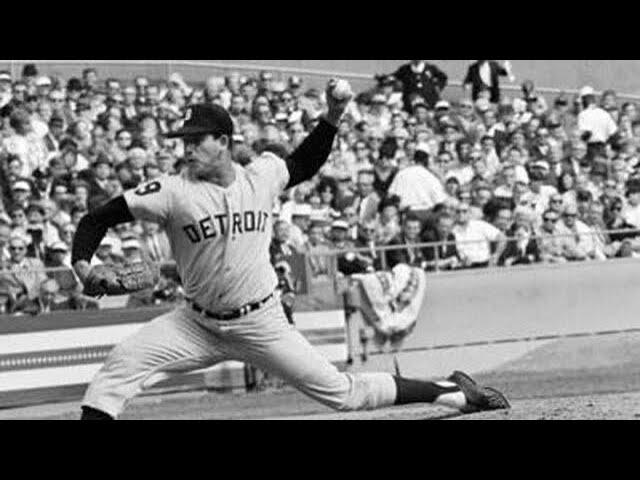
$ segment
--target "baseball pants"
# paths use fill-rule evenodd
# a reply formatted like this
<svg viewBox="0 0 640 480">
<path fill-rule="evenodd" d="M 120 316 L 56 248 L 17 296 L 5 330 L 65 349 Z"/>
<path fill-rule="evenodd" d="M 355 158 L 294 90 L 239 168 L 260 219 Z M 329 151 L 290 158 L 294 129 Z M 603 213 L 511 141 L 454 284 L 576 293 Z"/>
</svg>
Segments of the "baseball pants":
<svg viewBox="0 0 640 480">
<path fill-rule="evenodd" d="M 308 396 L 334 409 L 342 411 L 372 409 L 394 404 L 396 397 L 396 385 L 391 373 L 364 373 L 358 374 L 342 373 L 324 357 L 288 322 L 278 299 L 274 298 L 258 310 L 238 319 L 229 321 L 217 321 L 198 314 L 185 304 L 153 320 L 113 349 L 89 386 L 82 404 L 100 410 L 116 418 L 121 414 L 130 400 L 146 388 L 173 375 L 209 367 L 220 362 L 230 360 L 244 361 L 281 378 Z"/>
</svg>

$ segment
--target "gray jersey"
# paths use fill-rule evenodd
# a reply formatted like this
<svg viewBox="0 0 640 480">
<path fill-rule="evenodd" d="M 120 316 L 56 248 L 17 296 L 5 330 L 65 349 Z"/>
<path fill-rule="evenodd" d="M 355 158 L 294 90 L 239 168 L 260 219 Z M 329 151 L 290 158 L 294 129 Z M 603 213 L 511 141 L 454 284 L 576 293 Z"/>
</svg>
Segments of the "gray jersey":
<svg viewBox="0 0 640 480">
<path fill-rule="evenodd" d="M 289 175 L 285 162 L 274 154 L 265 152 L 244 168 L 234 163 L 237 178 L 227 189 L 210 182 L 192 180 L 185 174 L 157 179 L 125 192 L 124 197 L 133 216 L 137 219 L 149 220 L 163 225 L 169 238 L 179 274 L 188 297 L 209 311 L 220 312 L 237 308 L 265 297 L 275 290 L 277 279 L 269 258 L 269 247 L 272 236 L 272 213 L 274 201 L 289 181 Z"/>
</svg>

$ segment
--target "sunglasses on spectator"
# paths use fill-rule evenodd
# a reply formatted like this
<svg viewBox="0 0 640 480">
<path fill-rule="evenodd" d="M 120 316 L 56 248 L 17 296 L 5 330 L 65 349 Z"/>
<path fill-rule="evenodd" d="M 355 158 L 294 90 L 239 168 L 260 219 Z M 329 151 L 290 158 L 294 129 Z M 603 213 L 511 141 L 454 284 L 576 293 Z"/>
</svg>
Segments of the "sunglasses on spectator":
<svg viewBox="0 0 640 480">
<path fill-rule="evenodd" d="M 545 217 L 544 220 L 546 222 L 552 222 L 554 223 L 558 221 L 558 218 L 556 217 Z"/>
<path fill-rule="evenodd" d="M 551 201 L 550 199 L 551 203 L 561 203 L 564 201 L 561 199 L 551 199 Z"/>
<path fill-rule="evenodd" d="M 573 214 L 565 213 L 564 216 L 568 218 L 577 218 L 578 215 L 577 214 Z"/>
<path fill-rule="evenodd" d="M 14 251 L 22 251 L 26 250 L 26 247 L 9 246 L 9 250 Z"/>
</svg>

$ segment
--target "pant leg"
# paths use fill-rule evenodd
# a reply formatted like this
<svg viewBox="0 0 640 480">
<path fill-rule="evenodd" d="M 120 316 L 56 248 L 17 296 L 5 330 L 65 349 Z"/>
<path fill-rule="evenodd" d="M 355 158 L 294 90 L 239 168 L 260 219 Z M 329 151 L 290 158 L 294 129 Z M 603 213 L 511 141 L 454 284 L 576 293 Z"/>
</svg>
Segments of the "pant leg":
<svg viewBox="0 0 640 480">
<path fill-rule="evenodd" d="M 288 324 L 286 317 L 279 302 L 272 301 L 260 310 L 249 315 L 245 318 L 221 327 L 225 332 L 225 344 L 235 358 L 246 361 L 281 378 L 308 396 L 336 410 L 359 410 L 376 408 L 394 404 L 396 397 L 396 386 L 392 376 L 387 373 L 366 373 L 358 374 L 342 373 L 313 347 L 295 328 Z"/>
<path fill-rule="evenodd" d="M 153 320 L 113 349 L 108 356 L 105 363 L 95 376 L 84 397 L 83 404 L 103 411 L 114 417 L 121 414 L 129 400 L 146 388 L 173 375 L 207 367 L 226 359 L 219 341 L 212 332 L 208 332 L 186 315 L 184 308 L 178 308 Z"/>
</svg>

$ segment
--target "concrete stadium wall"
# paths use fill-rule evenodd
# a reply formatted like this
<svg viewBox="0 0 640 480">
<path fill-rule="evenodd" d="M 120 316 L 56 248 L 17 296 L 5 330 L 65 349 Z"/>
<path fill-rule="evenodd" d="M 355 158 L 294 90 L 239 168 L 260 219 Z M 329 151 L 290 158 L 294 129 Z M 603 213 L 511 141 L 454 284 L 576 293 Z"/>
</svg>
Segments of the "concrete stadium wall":
<svg viewBox="0 0 640 480">
<path fill-rule="evenodd" d="M 552 338 L 576 334 L 608 332 L 640 328 L 640 262 L 636 260 L 613 261 L 484 270 L 428 275 L 426 298 L 414 330 L 404 343 L 403 349 L 415 351 L 399 355 L 404 368 L 403 372 L 424 376 L 427 370 L 436 375 L 445 374 L 456 368 L 464 368 L 474 372 L 497 368 L 504 363 L 518 358 Z M 357 365 L 361 362 L 362 345 L 359 340 L 359 330 L 364 323 L 359 313 L 351 317 L 348 337 L 351 357 Z M 388 369 L 389 361 L 380 363 L 373 346 L 369 341 L 369 360 L 359 367 L 365 370 Z M 355 288 L 355 304 L 362 302 L 360 288 Z"/>
<path fill-rule="evenodd" d="M 588 83 L 598 91 L 610 88 L 629 94 L 640 94 L 640 60 L 511 60 L 518 84 L 525 79 L 531 79 L 540 87 L 551 87 L 565 89 L 577 89 Z M 152 78 L 165 78 L 173 71 L 179 71 L 192 81 L 201 80 L 208 74 L 216 74 L 220 72 L 219 68 L 188 67 L 172 65 L 171 61 L 159 62 L 155 64 L 139 65 L 139 61 L 127 64 L 122 61 L 102 61 L 97 63 L 90 61 L 52 61 L 41 63 L 41 71 L 45 74 L 59 74 L 66 78 L 72 76 L 79 76 L 82 69 L 89 66 L 97 66 L 101 77 L 113 76 L 124 79 L 131 79 L 137 75 L 147 75 Z M 212 60 L 203 62 L 265 66 L 293 69 L 340 72 L 371 76 L 377 73 L 391 72 L 407 60 Z M 474 60 L 430 60 L 447 72 L 452 80 L 462 80 L 468 65 Z M 25 61 L 13 61 L 5 60 L 0 62 L 0 68 L 11 69 L 18 76 Z"/>
</svg>

